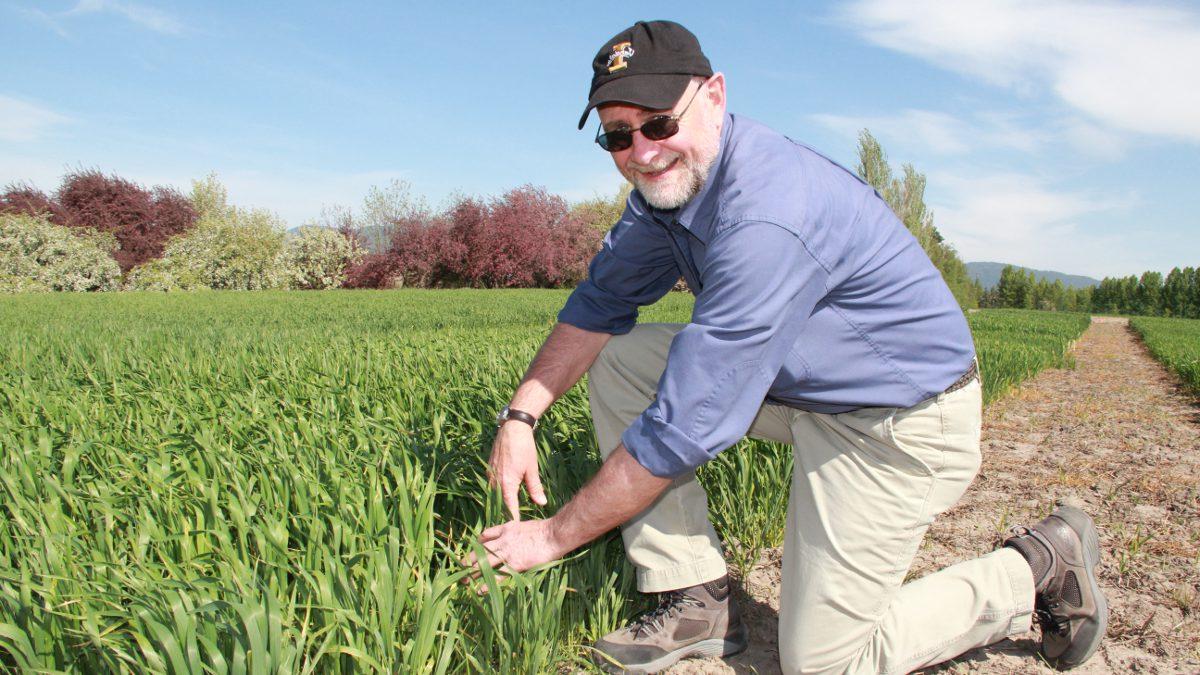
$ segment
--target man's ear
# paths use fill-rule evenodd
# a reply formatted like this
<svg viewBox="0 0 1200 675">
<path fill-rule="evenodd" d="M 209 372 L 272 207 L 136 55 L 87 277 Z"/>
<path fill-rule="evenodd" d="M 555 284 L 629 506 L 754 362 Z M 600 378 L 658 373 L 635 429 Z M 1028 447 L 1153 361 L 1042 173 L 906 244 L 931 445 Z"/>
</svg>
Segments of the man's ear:
<svg viewBox="0 0 1200 675">
<path fill-rule="evenodd" d="M 725 81 L 723 73 L 717 72 L 708 80 L 705 86 L 706 90 L 705 95 L 708 99 L 710 103 L 717 112 L 723 115 L 726 107 L 726 92 Z"/>
</svg>

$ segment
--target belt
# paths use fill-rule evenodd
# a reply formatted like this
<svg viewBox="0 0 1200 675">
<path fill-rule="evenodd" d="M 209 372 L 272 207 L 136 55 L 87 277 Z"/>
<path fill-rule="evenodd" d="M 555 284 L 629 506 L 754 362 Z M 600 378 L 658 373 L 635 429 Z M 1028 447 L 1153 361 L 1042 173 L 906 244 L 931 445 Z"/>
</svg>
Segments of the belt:
<svg viewBox="0 0 1200 675">
<path fill-rule="evenodd" d="M 972 381 L 978 378 L 978 370 L 976 361 L 974 359 L 966 372 L 945 390 L 945 393 L 949 394 L 966 386 Z"/>
</svg>

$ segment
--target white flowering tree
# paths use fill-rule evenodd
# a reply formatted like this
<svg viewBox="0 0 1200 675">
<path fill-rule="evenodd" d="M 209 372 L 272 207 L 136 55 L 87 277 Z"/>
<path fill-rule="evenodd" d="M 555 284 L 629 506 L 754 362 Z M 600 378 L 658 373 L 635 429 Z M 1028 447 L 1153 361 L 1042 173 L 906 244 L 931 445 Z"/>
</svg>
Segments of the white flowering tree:
<svg viewBox="0 0 1200 675">
<path fill-rule="evenodd" d="M 228 203 L 226 190 L 213 174 L 201 181 L 194 181 L 191 199 L 200 217 L 193 229 L 169 241 L 160 260 L 135 269 L 128 279 L 127 288 L 146 290 L 167 290 L 201 288 L 236 290 L 257 290 L 289 287 L 291 282 L 285 245 L 286 229 L 282 220 L 267 210 L 239 208 Z"/>
<path fill-rule="evenodd" d="M 0 214 L 0 292 L 51 291 L 103 291 L 116 289 L 120 279 L 120 268 L 110 255 L 117 245 L 114 235 L 89 230 L 69 229 L 55 225 L 42 218 L 15 214 Z"/>
<path fill-rule="evenodd" d="M 287 241 L 285 256 L 291 287 L 301 289 L 325 289 L 339 287 L 344 280 L 346 267 L 360 258 L 362 253 L 345 235 L 333 229 L 310 225 L 298 229 Z"/>
</svg>

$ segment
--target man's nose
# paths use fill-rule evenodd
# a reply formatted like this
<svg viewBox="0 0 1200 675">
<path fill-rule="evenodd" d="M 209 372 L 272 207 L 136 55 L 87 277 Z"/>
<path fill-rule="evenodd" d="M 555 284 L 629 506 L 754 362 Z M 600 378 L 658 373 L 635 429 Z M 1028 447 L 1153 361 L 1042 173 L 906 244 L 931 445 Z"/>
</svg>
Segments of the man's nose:
<svg viewBox="0 0 1200 675">
<path fill-rule="evenodd" d="M 633 161 L 641 165 L 650 165 L 659 152 L 659 146 L 657 142 L 647 139 L 639 130 L 632 134 L 633 142 L 630 150 L 631 154 L 630 156 Z"/>
</svg>

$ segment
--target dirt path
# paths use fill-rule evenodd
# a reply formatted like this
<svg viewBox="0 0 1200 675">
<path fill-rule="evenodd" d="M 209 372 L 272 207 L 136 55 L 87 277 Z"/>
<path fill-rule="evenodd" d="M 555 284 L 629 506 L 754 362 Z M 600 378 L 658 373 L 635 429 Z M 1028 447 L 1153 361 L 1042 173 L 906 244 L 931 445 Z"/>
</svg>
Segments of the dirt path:
<svg viewBox="0 0 1200 675">
<path fill-rule="evenodd" d="M 1200 409 L 1130 332 L 1124 319 L 1097 319 L 1075 346 L 1076 370 L 1046 370 L 985 411 L 983 436 L 984 467 L 961 503 L 940 518 L 930 530 L 914 564 L 914 577 L 991 550 L 1010 525 L 1038 520 L 1051 510 L 1056 497 L 1080 506 L 1096 517 L 1104 550 L 1100 580 L 1112 606 L 1108 638 L 1095 657 L 1073 673 L 1200 673 Z M 727 660 L 687 661 L 668 671 L 672 673 L 721 672 L 778 673 L 776 640 L 780 551 L 770 551 L 743 584 L 742 604 L 751 624 L 752 644 L 749 652 Z M 956 662 L 929 669 L 928 673 L 1054 673 L 1036 660 L 1039 636 L 1035 631 L 962 656 Z"/>
</svg>

